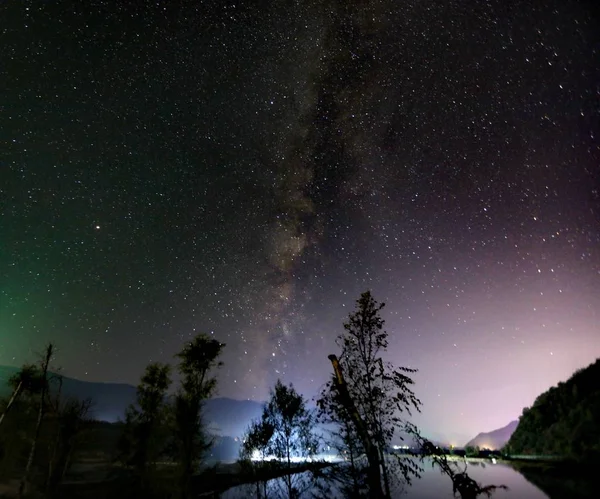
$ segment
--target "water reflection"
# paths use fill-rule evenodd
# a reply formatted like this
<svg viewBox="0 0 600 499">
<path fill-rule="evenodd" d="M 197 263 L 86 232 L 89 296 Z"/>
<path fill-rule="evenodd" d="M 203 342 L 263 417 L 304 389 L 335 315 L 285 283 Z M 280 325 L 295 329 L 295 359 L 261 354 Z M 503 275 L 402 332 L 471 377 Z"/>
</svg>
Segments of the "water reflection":
<svg viewBox="0 0 600 499">
<path fill-rule="evenodd" d="M 499 490 L 494 493 L 492 499 L 548 499 L 548 496 L 508 465 L 501 462 L 495 463 L 497 464 L 473 461 L 469 463 L 468 472 L 471 477 L 483 485 L 494 484 L 503 484 L 508 486 L 509 490 Z M 406 488 L 403 492 L 399 490 L 395 492 L 394 497 L 413 499 L 453 499 L 451 478 L 441 474 L 437 468 L 432 468 L 431 461 L 426 460 L 423 466 L 424 470 L 421 479 L 413 481 L 411 486 Z M 225 499 L 236 499 L 256 497 L 256 487 L 251 485 L 233 488 L 221 495 Z M 281 484 L 273 479 L 268 485 L 268 496 L 274 498 L 281 497 Z M 304 497 L 311 497 L 310 492 Z"/>
</svg>

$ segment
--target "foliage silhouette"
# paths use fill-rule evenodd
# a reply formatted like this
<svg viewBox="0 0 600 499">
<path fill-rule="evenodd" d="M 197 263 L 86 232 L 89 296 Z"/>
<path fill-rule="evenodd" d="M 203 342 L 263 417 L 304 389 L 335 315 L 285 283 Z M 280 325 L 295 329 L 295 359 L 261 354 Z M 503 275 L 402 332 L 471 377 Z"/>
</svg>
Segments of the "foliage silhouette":
<svg viewBox="0 0 600 499">
<path fill-rule="evenodd" d="M 216 387 L 216 378 L 211 375 L 212 371 L 223 364 L 218 359 L 225 345 L 207 335 L 199 334 L 191 342 L 187 343 L 181 352 L 175 356 L 179 359 L 178 370 L 182 377 L 181 385 L 175 397 L 174 406 L 174 444 L 175 458 L 179 466 L 179 488 L 182 499 L 187 499 L 191 494 L 191 479 L 204 454 L 210 447 L 211 443 L 202 421 L 202 408 L 204 401 L 214 394 Z"/>
<path fill-rule="evenodd" d="M 573 461 L 591 461 L 600 462 L 600 358 L 584 369 L 577 370 L 566 382 L 562 382 L 538 396 L 531 408 L 525 408 L 519 420 L 519 424 L 504 448 L 504 452 L 510 455 L 523 455 L 556 456 Z"/>
<path fill-rule="evenodd" d="M 290 499 L 297 498 L 313 484 L 305 477 L 294 474 L 294 458 L 309 459 L 317 453 L 319 445 L 318 437 L 313 433 L 315 420 L 312 414 L 306 407 L 306 402 L 302 395 L 297 392 L 292 385 L 286 386 L 278 379 L 271 392 L 269 401 L 265 404 L 261 419 L 252 423 L 245 440 L 243 448 L 243 455 L 248 458 L 255 450 L 259 451 L 264 459 L 267 455 L 276 457 L 281 461 L 283 468 L 284 495 Z"/>
<path fill-rule="evenodd" d="M 243 444 L 241 450 L 241 464 L 244 465 L 246 470 L 256 476 L 256 491 L 257 499 L 261 498 L 260 485 L 258 475 L 265 467 L 265 461 L 269 448 L 269 444 L 275 432 L 275 425 L 269 419 L 265 411 L 260 419 L 252 421 L 243 440 Z M 267 498 L 267 484 L 264 480 L 262 483 L 263 493 L 263 497 Z M 252 460 L 253 455 L 256 451 L 260 460 L 259 464 Z"/>
<path fill-rule="evenodd" d="M 170 374 L 170 366 L 158 363 L 152 363 L 147 366 L 137 388 L 136 403 L 127 408 L 124 432 L 119 442 L 119 450 L 118 459 L 125 464 L 134 467 L 137 485 L 142 493 L 153 486 L 149 483 L 153 475 L 155 462 L 164 455 L 168 444 L 168 427 L 169 409 L 166 399 L 166 393 L 171 383 Z"/>
<path fill-rule="evenodd" d="M 337 338 L 341 350 L 339 364 L 345 375 L 346 384 L 335 383 L 336 378 L 326 384 L 318 401 L 322 419 L 336 424 L 344 434 L 348 453 L 365 452 L 371 464 L 367 467 L 356 466 L 356 473 L 368 470 L 375 476 L 372 451 L 364 447 L 370 441 L 376 448 L 385 497 L 390 497 L 392 488 L 403 484 L 418 476 L 420 468 L 406 456 L 394 455 L 392 460 L 388 450 L 394 437 L 402 439 L 400 432 L 403 426 L 405 413 L 410 415 L 412 410 L 419 410 L 421 403 L 412 390 L 413 381 L 410 376 L 417 370 L 402 367 L 396 368 L 391 363 L 384 361 L 383 356 L 388 346 L 388 333 L 383 329 L 384 321 L 380 313 L 385 304 L 377 302 L 368 291 L 361 294 L 354 311 L 344 325 L 345 332 Z M 368 433 L 368 439 L 361 437 L 360 421 L 364 422 Z M 371 494 L 377 493 L 373 490 L 375 478 L 371 477 Z M 355 418 L 354 407 L 361 418 Z M 357 483 L 365 480 L 362 476 Z M 391 474 L 390 467 L 395 468 Z M 344 393 L 347 388 L 348 396 Z"/>
</svg>

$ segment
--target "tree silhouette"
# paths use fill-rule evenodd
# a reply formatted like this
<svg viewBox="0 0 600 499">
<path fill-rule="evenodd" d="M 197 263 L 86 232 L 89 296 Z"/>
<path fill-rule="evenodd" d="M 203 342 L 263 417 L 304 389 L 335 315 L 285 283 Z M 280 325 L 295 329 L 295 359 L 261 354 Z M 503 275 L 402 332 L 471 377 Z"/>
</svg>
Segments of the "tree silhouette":
<svg viewBox="0 0 600 499">
<path fill-rule="evenodd" d="M 333 380 L 322 393 L 322 397 L 317 401 L 321 421 L 325 423 L 337 423 L 339 429 L 337 433 L 341 437 L 337 441 L 337 447 L 342 455 L 349 456 L 350 462 L 349 466 L 335 467 L 330 469 L 326 476 L 331 481 L 338 482 L 344 492 L 350 497 L 360 497 L 366 491 L 371 498 L 382 498 L 384 494 L 381 484 L 381 475 L 379 453 L 365 422 L 349 392 L 344 373 L 338 359 L 335 355 L 328 355 L 334 370 Z M 364 466 L 360 457 L 364 451 L 368 464 Z"/>
<path fill-rule="evenodd" d="M 182 377 L 182 383 L 175 397 L 174 411 L 175 439 L 175 449 L 176 457 L 180 467 L 180 491 L 182 499 L 189 497 L 191 492 L 190 487 L 191 478 L 204 453 L 210 448 L 210 442 L 202 423 L 202 409 L 204 401 L 212 395 L 216 388 L 216 378 L 211 376 L 211 371 L 223 364 L 218 359 L 225 345 L 206 335 L 200 334 L 187 344 L 181 352 L 176 355 L 179 360 L 178 369 Z"/>
<path fill-rule="evenodd" d="M 250 471 L 256 475 L 256 472 L 264 470 L 264 463 L 269 447 L 270 442 L 275 430 L 274 424 L 268 418 L 264 412 L 261 418 L 253 421 L 250 425 L 243 440 L 243 444 L 241 450 L 242 463 L 249 464 Z M 254 452 L 257 452 L 260 458 L 260 469 L 258 470 L 256 465 L 251 462 Z M 256 483 L 257 499 L 260 499 L 260 484 L 257 476 Z M 263 483 L 263 493 L 265 498 L 267 497 L 266 484 L 266 480 Z"/>
<path fill-rule="evenodd" d="M 124 432 L 119 442 L 119 460 L 134 468 L 138 485 L 141 491 L 148 489 L 147 481 L 151 478 L 155 462 L 166 450 L 168 435 L 167 431 L 168 405 L 166 399 L 166 393 L 171 383 L 170 374 L 170 366 L 158 363 L 152 363 L 147 366 L 137 388 L 136 403 L 129 406 L 126 413 L 126 422 Z"/>
<path fill-rule="evenodd" d="M 12 376 L 9 380 L 9 384 L 13 390 L 12 394 L 5 409 L 0 417 L 0 426 L 15 402 L 17 402 L 22 393 L 27 392 L 35 394 L 40 392 L 42 386 L 41 373 L 39 367 L 35 365 L 24 365 L 19 372 Z"/>
<path fill-rule="evenodd" d="M 28 480 L 35 455 L 44 413 L 46 400 L 45 400 L 48 388 L 48 371 L 50 362 L 55 348 L 51 342 L 46 347 L 44 355 L 41 364 L 41 388 L 39 398 L 39 404 L 38 415 L 35 430 L 34 437 L 32 441 L 30 450 L 25 470 L 20 482 L 19 489 L 19 497 L 24 497 L 25 493 L 25 488 Z"/>
<path fill-rule="evenodd" d="M 402 367 L 398 368 L 383 360 L 382 356 L 388 346 L 388 333 L 383 329 L 384 321 L 380 313 L 385 304 L 376 302 L 369 291 L 361 294 L 355 310 L 344 325 L 345 332 L 337 338 L 342 351 L 339 360 L 339 364 L 345 375 L 345 385 L 331 380 L 322 392 L 318 403 L 321 408 L 328 412 L 328 418 L 342 427 L 350 423 L 359 437 L 362 433 L 358 420 L 364 422 L 369 440 L 375 446 L 381 476 L 383 480 L 383 492 L 386 497 L 391 497 L 392 481 L 396 479 L 406 482 L 419 475 L 419 467 L 411 460 L 404 456 L 394 455 L 394 461 L 389 460 L 388 449 L 394 436 L 401 439 L 400 431 L 404 423 L 403 414 L 410 414 L 412 410 L 419 410 L 421 403 L 412 390 L 413 381 L 409 375 L 417 370 Z M 363 449 L 372 463 L 374 459 L 368 448 Z M 390 474 L 389 469 L 390 465 L 396 467 L 394 473 Z M 344 385 L 348 393 L 348 397 L 340 390 Z M 361 437 L 361 443 L 364 447 L 367 438 Z M 354 407 L 360 418 L 353 416 Z M 375 478 L 371 477 L 371 490 L 373 487 Z M 373 465 L 367 468 L 374 474 Z"/>
<path fill-rule="evenodd" d="M 298 457 L 307 459 L 317 453 L 319 442 L 313 431 L 314 427 L 314 419 L 311 413 L 306 407 L 306 402 L 302 395 L 298 393 L 292 385 L 286 386 L 278 379 L 271 392 L 269 402 L 264 406 L 261 422 L 258 428 L 264 433 L 259 437 L 262 445 L 270 432 L 271 434 L 265 447 L 265 452 L 280 459 L 286 471 L 284 478 L 285 494 L 289 499 L 299 497 L 306 484 L 302 484 L 303 477 L 293 474 L 292 460 Z"/>
<path fill-rule="evenodd" d="M 77 443 L 77 438 L 80 433 L 84 422 L 92 405 L 92 399 L 79 400 L 72 398 L 68 398 L 64 401 L 60 401 L 60 388 L 55 402 L 51 407 L 56 430 L 49 449 L 48 476 L 46 483 L 46 497 L 59 497 L 58 488 L 71 464 L 71 459 Z M 61 387 L 63 378 L 58 378 Z"/>
</svg>

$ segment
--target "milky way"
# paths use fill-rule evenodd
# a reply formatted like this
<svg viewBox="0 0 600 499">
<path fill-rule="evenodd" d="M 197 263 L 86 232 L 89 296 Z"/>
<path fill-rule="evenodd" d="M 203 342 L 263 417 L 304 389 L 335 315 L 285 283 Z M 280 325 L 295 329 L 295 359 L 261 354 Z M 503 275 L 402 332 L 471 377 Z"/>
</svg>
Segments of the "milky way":
<svg viewBox="0 0 600 499">
<path fill-rule="evenodd" d="M 327 354 L 336 352 L 335 339 L 360 293 L 368 288 L 383 302 L 392 362 L 418 369 L 416 391 L 425 404 L 417 421 L 428 433 L 463 443 L 476 433 L 506 425 L 541 392 L 600 356 L 600 199 L 598 19 L 585 3 L 552 1 L 540 8 L 535 2 L 475 1 L 246 1 L 112 2 L 90 1 L 81 6 L 60 0 L 53 2 L 6 2 L 0 8 L 0 246 L 0 364 L 20 365 L 51 339 L 58 347 L 56 361 L 69 375 L 83 379 L 135 383 L 150 360 L 168 361 L 196 332 L 208 332 L 227 344 L 218 388 L 221 395 L 262 400 L 277 377 L 294 384 L 308 397 L 315 396 L 328 375 Z"/>
</svg>

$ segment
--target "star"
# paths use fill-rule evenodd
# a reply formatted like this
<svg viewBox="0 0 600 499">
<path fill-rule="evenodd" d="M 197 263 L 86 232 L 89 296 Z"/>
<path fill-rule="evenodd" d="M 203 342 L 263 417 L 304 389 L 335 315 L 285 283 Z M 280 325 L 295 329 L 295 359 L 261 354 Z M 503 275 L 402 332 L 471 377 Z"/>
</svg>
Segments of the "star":
<svg viewBox="0 0 600 499">
<path fill-rule="evenodd" d="M 249 4 L 234 16 L 217 1 L 183 13 L 178 2 L 73 3 L 67 10 L 62 0 L 26 11 L 19 2 L 6 2 L 0 21 L 3 43 L 0 66 L 6 69 L 0 129 L 12 131 L 0 153 L 2 213 L 0 365 L 31 363 L 33 347 L 49 340 L 58 344 L 57 362 L 70 377 L 137 385 L 149 360 L 171 363 L 184 343 L 202 331 L 224 343 L 223 368 L 217 372 L 219 396 L 265 400 L 278 376 L 310 398 L 331 375 L 327 355 L 340 352 L 335 340 L 361 292 L 369 289 L 381 303 L 390 342 L 384 359 L 419 369 L 414 390 L 429 405 L 415 421 L 457 439 L 512 421 L 539 395 L 540 386 L 550 387 L 600 356 L 597 334 L 600 264 L 598 224 L 600 171 L 596 159 L 600 124 L 595 114 L 600 69 L 596 63 L 597 28 L 591 7 L 555 0 L 510 13 L 496 0 L 466 9 L 451 1 L 426 10 L 417 2 L 345 2 L 342 11 L 332 2 L 269 2 L 259 9 Z M 473 376 L 474 369 L 508 365 L 501 376 Z M 448 410 L 446 403 L 473 408 L 461 417 Z M 510 397 L 493 396 L 510 387 Z"/>
</svg>

